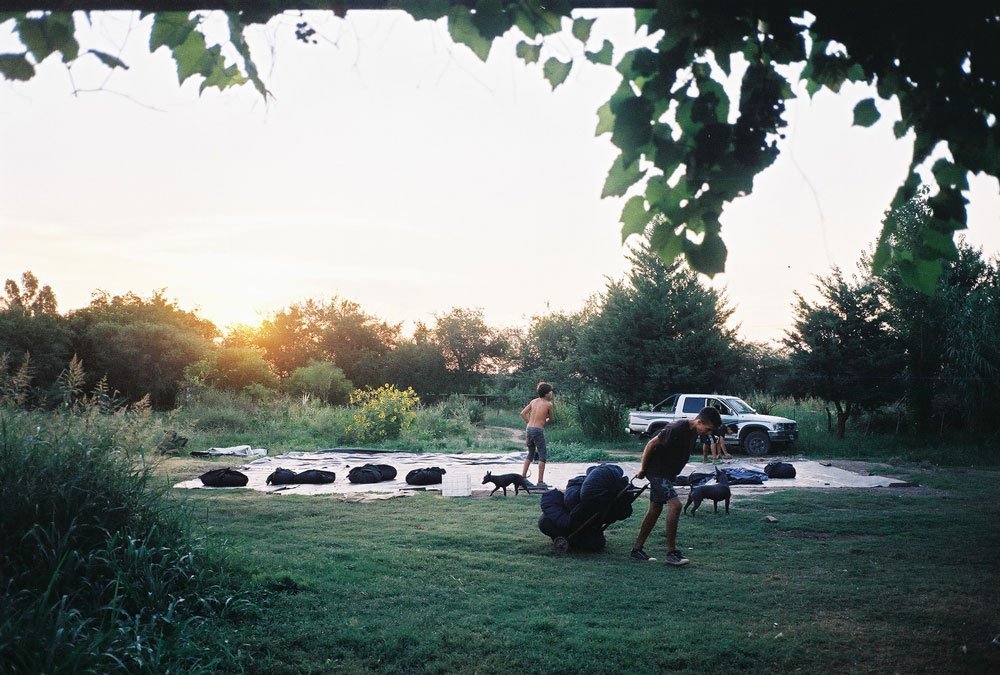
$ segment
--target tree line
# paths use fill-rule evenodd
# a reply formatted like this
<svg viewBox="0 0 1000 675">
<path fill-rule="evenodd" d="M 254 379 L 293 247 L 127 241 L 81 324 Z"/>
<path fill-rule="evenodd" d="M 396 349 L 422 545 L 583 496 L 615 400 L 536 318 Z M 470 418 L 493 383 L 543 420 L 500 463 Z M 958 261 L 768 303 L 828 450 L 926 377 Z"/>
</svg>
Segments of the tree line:
<svg viewBox="0 0 1000 675">
<path fill-rule="evenodd" d="M 875 273 L 871 254 L 865 254 L 850 277 L 837 268 L 817 278 L 818 301 L 797 296 L 794 323 L 777 346 L 743 341 L 727 323 L 733 311 L 728 299 L 679 261 L 666 264 L 645 242 L 629 250 L 630 269 L 622 280 L 613 280 L 579 312 L 536 315 L 525 329 L 490 327 L 479 308 L 455 308 L 404 336 L 399 325 L 382 320 L 348 299 L 306 300 L 277 311 L 258 327 L 240 326 L 223 335 L 217 326 L 167 299 L 161 290 L 147 297 L 96 292 L 89 306 L 60 314 L 54 292 L 29 272 L 6 282 L 0 308 L 0 401 L 22 406 L 56 407 L 88 390 L 114 392 L 127 402 L 145 398 L 157 409 L 170 409 L 200 387 L 236 391 L 261 400 L 278 395 L 306 395 L 333 405 L 346 404 L 352 391 L 389 385 L 414 389 L 425 401 L 457 393 L 521 398 L 540 380 L 553 381 L 566 396 L 590 403 L 601 414 L 658 401 L 675 391 L 695 391 L 816 397 L 828 403 L 832 427 L 843 437 L 850 419 L 879 410 L 882 424 L 924 432 L 958 426 L 991 430 L 988 420 L 1000 413 L 1000 276 L 996 262 L 962 242 L 931 296 L 910 288 L 894 265 Z M 922 220 L 931 217 L 923 194 L 887 216 L 902 245 L 918 246 Z"/>
</svg>

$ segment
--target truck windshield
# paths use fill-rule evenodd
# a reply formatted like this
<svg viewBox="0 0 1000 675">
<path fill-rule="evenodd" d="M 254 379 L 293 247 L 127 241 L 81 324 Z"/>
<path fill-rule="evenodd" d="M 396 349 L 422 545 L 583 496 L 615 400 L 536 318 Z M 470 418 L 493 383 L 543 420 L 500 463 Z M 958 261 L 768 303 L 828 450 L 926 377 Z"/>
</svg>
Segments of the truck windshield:
<svg viewBox="0 0 1000 675">
<path fill-rule="evenodd" d="M 727 398 L 723 400 L 738 414 L 751 414 L 757 412 L 745 402 L 738 398 Z"/>
</svg>

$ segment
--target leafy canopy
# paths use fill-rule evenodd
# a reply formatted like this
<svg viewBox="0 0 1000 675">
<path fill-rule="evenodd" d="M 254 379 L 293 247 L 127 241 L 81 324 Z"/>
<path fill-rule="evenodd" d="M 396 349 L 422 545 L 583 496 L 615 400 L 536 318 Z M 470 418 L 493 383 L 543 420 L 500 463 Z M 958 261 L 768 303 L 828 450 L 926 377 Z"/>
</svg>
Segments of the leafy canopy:
<svg viewBox="0 0 1000 675">
<path fill-rule="evenodd" d="M 571 0 L 467 0 L 458 4 L 442 0 L 415 0 L 397 5 L 418 20 L 445 20 L 452 38 L 486 61 L 495 39 L 516 27 L 524 37 L 514 51 L 527 65 L 535 65 L 554 89 L 566 81 L 576 62 L 547 55 L 550 36 L 583 44 L 587 61 L 618 69 L 622 84 L 598 111 L 597 135 L 609 134 L 619 153 L 608 173 L 602 196 L 628 197 L 621 216 L 623 238 L 648 232 L 652 249 L 668 262 L 683 255 L 694 269 L 710 275 L 723 271 L 728 251 L 721 237 L 720 215 L 729 202 L 752 191 L 754 178 L 777 159 L 786 101 L 796 96 L 790 79 L 802 82 L 810 96 L 825 88 L 838 93 L 846 81 L 873 85 L 880 101 L 897 100 L 902 118 L 893 127 L 897 138 L 913 135 L 910 167 L 891 204 L 898 207 L 912 198 L 922 184 L 919 169 L 941 145 L 947 153 L 930 167 L 938 189 L 928 202 L 932 214 L 907 248 L 896 244 L 891 223 L 885 225 L 874 256 L 877 269 L 893 264 L 908 285 L 932 294 L 944 262 L 956 259 L 955 231 L 965 227 L 968 172 L 1000 176 L 1000 146 L 996 121 L 1000 99 L 1000 13 L 989 3 L 877 3 L 800 1 L 704 3 L 693 0 L 660 0 L 635 11 L 636 28 L 657 39 L 655 46 L 615 55 L 612 43 L 590 44 L 594 19 L 573 17 Z M 295 4 L 278 2 L 255 12 L 226 12 L 229 37 L 210 45 L 203 31 L 204 12 L 155 12 L 148 49 L 169 49 L 181 83 L 198 76 L 201 90 L 251 84 L 265 97 L 269 95 L 244 38 L 247 26 L 266 21 Z M 31 80 L 39 63 L 57 54 L 66 63 L 91 56 L 110 68 L 128 68 L 117 56 L 80 46 L 75 25 L 87 17 L 54 11 L 0 15 L 0 22 L 19 36 L 23 50 L 0 55 L 0 76 L 10 80 Z M 856 104 L 853 123 L 866 128 L 880 120 L 879 106 L 873 96 Z M 745 65 L 737 99 L 732 101 L 722 85 L 738 65 Z M 300 41 L 314 42 L 308 23 L 300 20 L 295 29 Z M 341 16 L 353 3 L 342 3 L 336 9 Z"/>
</svg>

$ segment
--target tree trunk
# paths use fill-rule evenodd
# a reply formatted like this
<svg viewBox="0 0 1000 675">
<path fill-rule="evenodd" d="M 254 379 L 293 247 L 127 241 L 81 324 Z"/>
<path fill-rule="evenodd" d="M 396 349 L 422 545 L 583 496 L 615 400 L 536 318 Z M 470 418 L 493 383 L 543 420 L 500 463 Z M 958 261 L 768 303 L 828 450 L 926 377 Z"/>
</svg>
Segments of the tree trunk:
<svg viewBox="0 0 1000 675">
<path fill-rule="evenodd" d="M 851 415 L 852 411 L 851 405 L 849 404 L 844 408 L 838 400 L 835 404 L 837 412 L 837 439 L 844 439 L 846 431 L 846 424 Z"/>
</svg>

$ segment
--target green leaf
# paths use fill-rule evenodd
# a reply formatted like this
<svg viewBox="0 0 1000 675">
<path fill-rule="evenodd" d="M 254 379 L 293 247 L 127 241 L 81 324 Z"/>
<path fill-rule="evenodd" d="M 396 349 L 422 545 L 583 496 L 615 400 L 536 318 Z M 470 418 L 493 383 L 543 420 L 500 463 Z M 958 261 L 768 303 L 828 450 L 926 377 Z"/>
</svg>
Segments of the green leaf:
<svg viewBox="0 0 1000 675">
<path fill-rule="evenodd" d="M 876 123 L 880 117 L 880 113 L 877 109 L 873 98 L 866 98 L 858 103 L 854 109 L 854 125 L 862 127 L 870 127 Z"/>
<path fill-rule="evenodd" d="M 40 63 L 53 53 L 60 52 L 64 63 L 75 60 L 79 53 L 79 45 L 74 36 L 75 26 L 71 14 L 58 12 L 47 14 L 38 18 L 26 18 L 17 21 L 17 30 L 22 42 L 34 58 L 36 63 Z"/>
<path fill-rule="evenodd" d="M 190 18 L 186 12 L 159 12 L 154 15 L 154 21 L 150 36 L 150 53 L 163 46 L 173 49 L 185 43 L 190 35 L 196 28 L 200 20 L 196 15 Z"/>
<path fill-rule="evenodd" d="M 8 54 L 0 54 L 0 73 L 6 80 L 21 81 L 29 81 L 35 74 L 35 68 L 27 58 L 25 54 Z"/>
<path fill-rule="evenodd" d="M 650 247 L 668 265 L 672 263 L 676 258 L 682 254 L 684 245 L 684 239 L 675 232 L 675 226 L 667 221 L 659 220 L 654 223 L 650 237 Z"/>
<path fill-rule="evenodd" d="M 707 108 L 714 110 L 715 116 L 715 121 L 721 123 L 726 123 L 728 119 L 730 104 L 729 98 L 722 85 L 707 77 L 698 80 L 698 86 L 700 103 Z"/>
<path fill-rule="evenodd" d="M 900 139 L 907 134 L 911 126 L 909 123 L 904 120 L 900 120 L 893 124 L 893 132 L 896 139 Z"/>
<path fill-rule="evenodd" d="M 554 57 L 550 57 L 545 63 L 543 67 L 543 75 L 549 81 L 552 88 L 554 90 L 565 81 L 568 76 L 572 66 L 572 60 L 568 63 L 563 63 Z"/>
<path fill-rule="evenodd" d="M 613 44 L 608 40 L 604 40 L 601 51 L 595 52 L 585 52 L 585 55 L 588 60 L 596 64 L 611 65 L 613 60 Z"/>
<path fill-rule="evenodd" d="M 652 136 L 651 116 L 653 108 L 652 103 L 645 99 L 634 96 L 621 102 L 615 112 L 614 129 L 612 135 L 612 143 L 627 153 L 637 157 L 642 147 L 650 141 Z"/>
<path fill-rule="evenodd" d="M 686 254 L 691 267 L 695 270 L 711 277 L 724 271 L 727 254 L 727 249 L 723 241 L 717 232 L 708 230 L 701 244 L 697 245 L 688 242 Z"/>
<path fill-rule="evenodd" d="M 878 274 L 884 271 L 892 259 L 892 253 L 891 240 L 898 230 L 892 222 L 887 219 L 884 224 L 878 240 L 872 260 L 872 268 L 874 273 Z"/>
<path fill-rule="evenodd" d="M 483 62 L 487 60 L 493 41 L 483 36 L 472 21 L 470 10 L 464 6 L 453 6 L 448 16 L 448 26 L 450 35 L 455 42 L 467 45 Z"/>
<path fill-rule="evenodd" d="M 447 0 L 409 0 L 400 8 L 407 12 L 416 20 L 435 20 L 447 16 L 452 4 Z"/>
<path fill-rule="evenodd" d="M 929 228 L 925 228 L 922 233 L 922 243 L 933 253 L 939 255 L 943 258 L 948 259 L 957 259 L 957 248 L 951 235 Z"/>
<path fill-rule="evenodd" d="M 220 54 L 220 60 L 217 66 L 210 71 L 200 86 L 199 91 L 201 93 L 206 89 L 213 86 L 221 90 L 245 83 L 247 80 L 239 70 L 235 64 L 228 67 L 222 67 Z"/>
<path fill-rule="evenodd" d="M 121 68 L 127 70 L 128 66 L 118 58 L 112 55 L 93 49 L 89 49 L 86 53 L 92 54 L 100 60 L 105 65 L 110 68 Z"/>
<path fill-rule="evenodd" d="M 596 21 L 596 19 L 590 19 L 578 18 L 573 21 L 572 28 L 572 34 L 581 42 L 585 44 L 589 39 L 593 25 Z"/>
<path fill-rule="evenodd" d="M 624 165 L 624 154 L 619 154 L 609 172 L 600 198 L 612 196 L 616 197 L 623 196 L 631 186 L 638 182 L 643 177 L 644 172 L 640 170 L 638 161 L 632 161 L 628 166 Z"/>
<path fill-rule="evenodd" d="M 936 161 L 932 168 L 932 172 L 939 186 L 944 187 L 956 188 L 962 190 L 968 190 L 967 171 L 964 167 L 955 164 L 943 158 Z"/>
<path fill-rule="evenodd" d="M 595 132 L 595 136 L 599 136 L 605 133 L 609 133 L 613 132 L 614 122 L 614 115 L 611 109 L 610 101 L 602 105 L 597 111 L 598 119 L 598 123 Z"/>
<path fill-rule="evenodd" d="M 504 34 L 513 24 L 513 19 L 507 16 L 502 0 L 480 0 L 476 5 L 475 11 L 471 16 L 471 21 L 482 37 L 491 41 L 495 38 Z"/>
<path fill-rule="evenodd" d="M 228 12 L 230 35 L 230 41 L 242 58 L 247 77 L 261 95 L 266 98 L 269 93 L 259 75 L 258 70 L 250 52 L 249 46 L 246 41 L 243 32 L 243 25 L 237 12 Z"/>
<path fill-rule="evenodd" d="M 906 285 L 915 288 L 927 295 L 934 295 L 942 269 L 941 261 L 937 260 L 917 260 L 912 262 L 904 261 L 898 265 L 900 276 Z"/>
<path fill-rule="evenodd" d="M 199 31 L 191 31 L 184 42 L 171 50 L 177 67 L 178 81 L 181 85 L 190 77 L 196 74 L 210 73 L 212 60 L 210 51 L 208 50 L 204 36 Z"/>
<path fill-rule="evenodd" d="M 17 22 L 17 29 L 20 39 L 34 59 L 36 63 L 40 63 L 46 59 L 54 50 L 46 39 L 44 27 L 43 19 L 39 18 L 26 18 Z"/>
<path fill-rule="evenodd" d="M 641 26 L 649 26 L 651 21 L 656 14 L 656 10 L 648 9 L 635 9 L 634 12 L 636 28 L 638 29 Z"/>
<path fill-rule="evenodd" d="M 534 39 L 539 36 L 550 35 L 561 31 L 561 15 L 553 11 L 543 10 L 537 3 L 531 3 L 532 9 L 530 13 L 526 12 L 523 7 L 518 5 L 514 7 L 515 24 L 527 38 Z"/>
<path fill-rule="evenodd" d="M 852 82 L 859 82 L 867 80 L 864 70 L 860 64 L 855 63 L 846 71 L 845 78 Z"/>
<path fill-rule="evenodd" d="M 633 234 L 642 234 L 649 222 L 649 215 L 645 207 L 643 198 L 637 195 L 628 200 L 622 212 L 621 220 L 622 224 L 622 241 L 624 242 L 627 238 Z"/>
<path fill-rule="evenodd" d="M 536 63 L 539 59 L 542 45 L 534 45 L 522 40 L 516 47 L 516 55 L 520 58 L 527 64 L 531 64 Z"/>
</svg>

